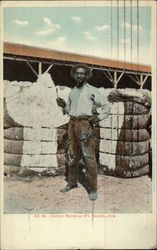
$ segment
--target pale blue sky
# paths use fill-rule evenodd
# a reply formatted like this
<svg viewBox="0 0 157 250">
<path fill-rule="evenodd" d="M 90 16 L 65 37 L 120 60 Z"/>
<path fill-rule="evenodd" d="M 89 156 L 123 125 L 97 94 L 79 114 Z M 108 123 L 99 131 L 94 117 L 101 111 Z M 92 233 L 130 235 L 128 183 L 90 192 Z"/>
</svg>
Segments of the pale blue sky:
<svg viewBox="0 0 157 250">
<path fill-rule="evenodd" d="M 122 60 L 131 61 L 131 30 L 130 7 L 126 7 L 125 24 L 124 23 L 124 8 L 119 6 L 119 47 L 117 44 L 117 8 L 112 6 L 112 24 L 111 21 L 111 7 L 100 7 L 39 7 L 31 8 L 33 7 L 18 7 L 4 8 L 3 17 L 4 15 L 4 40 L 6 41 L 20 43 L 35 46 L 71 52 L 79 54 L 87 54 L 107 58 L 117 58 Z M 151 7 L 139 7 L 139 62 L 150 64 L 149 60 L 151 40 Z M 132 61 L 136 62 L 138 61 L 137 52 L 137 8 L 132 6 Z M 111 26 L 112 28 L 112 44 L 111 41 Z M 125 27 L 125 32 L 126 36 L 124 38 L 124 25 Z M 124 48 L 126 48 L 126 54 L 124 55 Z"/>
</svg>

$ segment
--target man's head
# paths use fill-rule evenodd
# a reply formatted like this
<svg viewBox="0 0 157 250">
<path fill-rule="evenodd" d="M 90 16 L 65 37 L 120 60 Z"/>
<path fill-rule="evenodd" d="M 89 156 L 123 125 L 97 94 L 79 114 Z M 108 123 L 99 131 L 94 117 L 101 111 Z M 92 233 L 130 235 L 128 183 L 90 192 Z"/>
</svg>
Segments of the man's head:
<svg viewBox="0 0 157 250">
<path fill-rule="evenodd" d="M 71 70 L 71 76 L 75 79 L 76 83 L 76 87 L 78 88 L 82 86 L 87 80 L 91 78 L 92 74 L 91 69 L 87 66 L 83 64 L 77 64 L 79 65 L 74 65 Z"/>
</svg>

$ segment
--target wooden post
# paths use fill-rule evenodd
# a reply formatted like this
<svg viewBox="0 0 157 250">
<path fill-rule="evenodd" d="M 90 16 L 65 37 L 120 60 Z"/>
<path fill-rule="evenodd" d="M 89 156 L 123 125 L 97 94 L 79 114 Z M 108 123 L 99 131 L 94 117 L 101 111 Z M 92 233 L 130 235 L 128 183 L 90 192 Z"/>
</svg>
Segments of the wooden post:
<svg viewBox="0 0 157 250">
<path fill-rule="evenodd" d="M 34 69 L 33 68 L 27 60 L 26 62 L 29 66 L 35 75 L 38 77 L 38 75 Z"/>
<path fill-rule="evenodd" d="M 41 75 L 42 73 L 42 64 L 43 63 L 39 62 L 38 69 L 38 74 Z"/>
<path fill-rule="evenodd" d="M 117 89 L 117 71 L 114 71 L 114 88 Z"/>
<path fill-rule="evenodd" d="M 46 73 L 52 68 L 53 64 L 51 64 L 45 72 Z"/>
<path fill-rule="evenodd" d="M 141 80 L 140 90 L 141 89 L 143 89 L 143 87 L 149 75 L 148 73 L 147 76 L 146 74 L 144 80 L 143 78 L 143 74 L 142 76 L 140 80 Z"/>
<path fill-rule="evenodd" d="M 140 89 L 143 89 L 143 74 L 141 74 L 140 77 Z"/>
</svg>

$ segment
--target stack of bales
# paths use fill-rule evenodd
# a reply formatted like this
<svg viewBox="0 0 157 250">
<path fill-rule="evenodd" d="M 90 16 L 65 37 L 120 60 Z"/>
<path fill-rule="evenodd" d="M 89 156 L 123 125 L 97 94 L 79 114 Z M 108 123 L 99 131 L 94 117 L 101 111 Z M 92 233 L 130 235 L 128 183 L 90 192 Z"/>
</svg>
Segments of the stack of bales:
<svg viewBox="0 0 157 250">
<path fill-rule="evenodd" d="M 27 127 L 11 127 L 4 130 L 4 164 L 6 165 L 5 170 L 9 169 L 9 173 L 20 170 L 21 175 L 27 169 L 28 174 L 28 169 L 33 171 L 42 172 L 45 170 L 51 174 L 55 174 L 62 170 L 58 168 L 63 166 L 64 161 L 65 163 L 65 153 L 58 149 L 58 144 L 59 146 L 58 139 L 59 135 L 63 133 L 61 129 L 56 129 L 40 127 L 41 128 Z M 23 169 L 19 169 L 19 167 L 23 167 Z"/>
<path fill-rule="evenodd" d="M 100 169 L 106 173 L 111 174 L 122 177 L 135 177 L 150 173 L 149 172 L 150 156 L 150 134 L 148 131 L 147 126 L 150 116 L 150 95 L 149 91 L 135 90 L 124 90 L 112 92 L 112 94 L 108 96 L 110 101 L 112 101 L 112 106 L 109 117 L 100 123 L 100 155 L 99 153 Z M 145 106 L 149 101 L 149 105 Z M 147 102 L 145 97 L 147 96 Z"/>
<path fill-rule="evenodd" d="M 10 173 L 15 172 L 23 174 L 27 170 L 51 174 L 55 175 L 64 171 L 66 163 L 65 156 L 65 149 L 67 141 L 67 127 L 69 119 L 67 115 L 64 116 L 61 109 L 56 104 L 56 89 L 48 72 L 47 74 L 41 75 L 36 83 L 21 83 L 5 81 L 4 104 L 4 156 L 5 172 Z M 111 110 L 109 116 L 95 127 L 94 131 L 95 135 L 96 157 L 100 173 L 109 174 L 122 177 L 134 177 L 143 175 L 149 173 L 151 159 L 150 138 L 150 133 L 148 128 L 148 124 L 150 119 L 150 105 L 146 106 L 146 102 L 151 103 L 150 92 L 145 90 L 128 89 L 116 91 L 109 89 L 99 88 L 100 92 L 104 94 L 104 98 L 108 98 L 111 105 Z M 58 88 L 59 96 L 67 101 L 70 88 L 64 87 Z"/>
<path fill-rule="evenodd" d="M 67 123 L 69 118 L 63 115 L 61 110 L 56 103 L 56 89 L 50 76 L 47 72 L 46 74 L 40 76 L 37 82 L 33 84 L 29 83 L 26 84 L 22 82 L 20 83 L 14 82 L 12 83 L 5 81 L 4 104 L 4 158 L 5 172 L 10 173 L 17 172 L 21 174 L 28 172 L 28 170 L 40 172 L 46 172 L 54 175 L 61 171 L 65 162 L 65 155 L 63 149 L 64 148 L 63 141 L 65 141 L 66 133 L 66 129 L 62 125 Z M 68 96 L 69 88 L 66 88 L 64 95 Z"/>
</svg>

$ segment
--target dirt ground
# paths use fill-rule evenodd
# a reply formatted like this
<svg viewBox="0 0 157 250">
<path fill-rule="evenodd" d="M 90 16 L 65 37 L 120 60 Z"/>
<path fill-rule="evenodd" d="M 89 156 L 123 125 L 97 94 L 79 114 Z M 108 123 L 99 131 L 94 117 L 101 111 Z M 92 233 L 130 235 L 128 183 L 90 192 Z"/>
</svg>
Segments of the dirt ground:
<svg viewBox="0 0 157 250">
<path fill-rule="evenodd" d="M 152 184 L 151 179 L 147 176 L 143 176 L 138 178 L 126 179 L 119 178 L 101 175 L 98 175 L 98 198 L 95 202 L 89 201 L 87 192 L 81 184 L 79 184 L 79 188 L 74 189 L 67 193 L 61 193 L 59 190 L 66 185 L 66 183 L 63 176 L 51 177 L 36 176 L 32 177 L 10 177 L 6 176 L 4 182 L 4 197 L 5 201 L 4 208 L 5 213 L 20 214 L 24 214 L 45 213 L 50 214 L 55 213 L 92 213 L 94 207 L 94 213 L 138 213 L 151 212 L 152 208 Z"/>
</svg>

